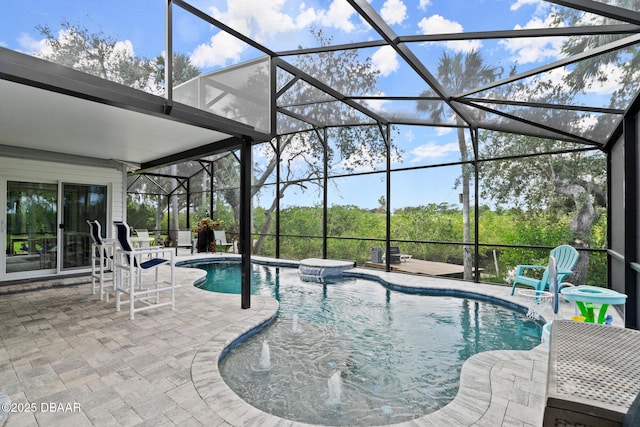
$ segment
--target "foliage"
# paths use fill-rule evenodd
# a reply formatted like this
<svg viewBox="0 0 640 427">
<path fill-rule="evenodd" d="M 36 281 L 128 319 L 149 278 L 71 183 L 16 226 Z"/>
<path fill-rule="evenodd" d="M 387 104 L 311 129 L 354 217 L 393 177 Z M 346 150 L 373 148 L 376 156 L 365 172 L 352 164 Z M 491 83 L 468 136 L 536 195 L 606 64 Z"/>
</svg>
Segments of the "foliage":
<svg viewBox="0 0 640 427">
<path fill-rule="evenodd" d="M 571 217 L 570 213 L 529 212 L 517 208 L 493 210 L 483 207 L 479 216 L 479 237 L 482 252 L 479 267 L 483 269 L 482 280 L 497 283 L 508 283 L 508 274 L 517 264 L 546 265 L 550 250 L 499 246 L 540 246 L 549 248 L 571 242 L 572 236 L 568 226 Z M 462 226 L 462 213 L 460 209 L 446 204 L 411 207 L 395 211 L 391 217 L 392 228 L 391 239 L 401 246 L 402 252 L 410 254 L 416 259 L 457 264 L 462 264 L 461 247 L 459 243 Z M 385 215 L 372 210 L 346 205 L 334 205 L 328 208 L 327 217 L 328 228 L 327 249 L 329 258 L 354 260 L 360 265 L 369 260 L 371 247 L 383 246 L 386 227 Z M 322 207 L 296 207 L 287 207 L 282 220 L 286 236 L 281 237 L 281 257 L 296 259 L 321 256 L 322 248 L 321 229 Z M 589 273 L 584 283 L 598 285 L 606 284 L 606 255 L 592 254 L 588 263 Z M 592 246 L 605 248 L 606 219 L 603 215 L 593 227 Z M 254 215 L 254 230 L 259 231 L 264 224 L 263 208 L 257 208 Z M 265 239 L 262 255 L 275 254 L 275 239 Z M 496 259 L 498 263 L 498 272 L 495 268 Z"/>
<path fill-rule="evenodd" d="M 223 224 L 223 222 L 219 220 L 214 220 L 208 217 L 199 219 L 192 229 L 195 232 L 200 232 L 208 230 L 212 230 L 221 227 Z"/>
<path fill-rule="evenodd" d="M 224 226 L 226 233 L 239 233 L 239 227 L 236 218 L 235 210 L 230 206 L 223 200 L 214 200 L 214 210 L 213 214 Z"/>
<path fill-rule="evenodd" d="M 541 240 L 545 240 L 544 231 L 550 230 L 553 223 L 567 222 L 561 236 L 553 236 L 551 240 L 564 242 L 575 246 L 579 249 L 593 247 L 592 236 L 593 225 L 606 211 L 606 160 L 602 152 L 577 150 L 575 144 L 553 140 L 547 140 L 519 135 L 491 132 L 484 132 L 485 142 L 482 147 L 481 155 L 486 159 L 506 157 L 523 153 L 540 153 L 536 156 L 519 157 L 506 160 L 483 162 L 481 177 L 481 198 L 494 201 L 497 205 L 511 205 L 522 210 L 527 217 L 536 217 L 547 218 L 545 226 L 537 230 L 522 229 L 521 232 L 531 232 L 530 236 L 524 237 L 529 244 L 536 245 Z M 576 268 L 576 280 L 582 282 L 586 280 L 589 254 L 584 251 Z"/>
<path fill-rule="evenodd" d="M 280 167 L 283 181 L 276 198 L 282 198 L 289 187 L 297 186 L 303 191 L 309 191 L 308 185 L 316 185 L 319 192 L 321 180 L 316 179 L 324 174 L 323 159 L 326 153 L 329 168 L 338 167 L 347 172 L 365 167 L 372 168 L 384 161 L 388 148 L 378 126 L 346 126 L 327 128 L 327 133 L 317 132 L 300 132 L 299 122 L 281 113 L 278 124 L 278 133 L 282 135 L 274 142 L 279 152 L 279 161 L 275 150 L 264 150 L 266 165 L 253 167 L 256 177 L 252 193 L 254 197 L 265 182 L 271 178 L 276 167 Z M 357 50 L 332 51 L 300 55 L 294 65 L 303 72 L 321 81 L 329 87 L 348 96 L 365 96 L 379 92 L 377 87 L 379 74 L 370 57 L 361 58 Z M 280 109 L 289 111 L 296 115 L 306 116 L 319 123 L 330 125 L 355 123 L 360 120 L 361 113 L 346 103 L 336 101 L 330 96 L 300 80 L 299 84 L 293 84 L 278 97 L 277 104 Z M 265 235 L 271 224 L 276 207 L 276 199 L 266 211 L 261 235 Z M 295 83 L 290 73 L 278 73 L 278 87 L 284 87 L 290 83 Z M 325 37 L 322 31 L 311 31 L 321 46 L 331 46 L 331 39 Z M 392 144 L 391 149 L 395 158 L 401 158 L 401 151 Z M 259 252 L 264 242 L 261 236 L 256 246 Z M 321 99 L 331 99 L 335 102 L 314 103 Z"/>
<path fill-rule="evenodd" d="M 132 229 L 142 229 L 155 230 L 155 217 L 156 213 L 155 206 L 152 206 L 134 202 L 131 198 L 127 203 L 127 222 Z"/>
<path fill-rule="evenodd" d="M 165 60 L 163 56 L 159 55 L 154 59 L 150 59 L 134 54 L 133 46 L 127 41 L 119 41 L 112 36 L 107 35 L 102 32 L 93 32 L 79 24 L 75 26 L 64 19 L 61 23 L 61 29 L 56 33 L 49 25 L 35 27 L 45 38 L 48 48 L 39 54 L 41 58 L 137 89 L 157 94 L 163 93 Z M 199 70 L 191 64 L 188 58 L 183 54 L 175 53 L 173 57 L 173 73 L 174 85 L 184 82 L 200 74 Z"/>
<path fill-rule="evenodd" d="M 571 92 L 580 92 L 590 87 L 593 82 L 616 84 L 618 88 L 610 99 L 610 107 L 625 108 L 637 93 L 638 87 L 638 71 L 640 67 L 640 48 L 637 43 L 630 48 L 616 50 L 578 62 L 564 78 L 564 83 Z M 605 45 L 630 36 L 630 34 L 601 34 L 587 37 L 581 36 L 572 36 L 563 44 L 562 53 L 568 56 L 579 54 Z M 600 15 L 591 14 L 586 17 L 583 13 L 571 8 L 560 9 L 556 21 L 556 25 L 570 27 L 578 25 L 585 25 L 585 19 L 589 20 L 588 25 L 597 26 L 615 24 L 619 24 L 618 20 Z M 640 10 L 640 0 L 618 0 L 614 4 L 619 7 L 635 11 Z M 614 78 L 618 81 L 611 82 Z"/>
</svg>

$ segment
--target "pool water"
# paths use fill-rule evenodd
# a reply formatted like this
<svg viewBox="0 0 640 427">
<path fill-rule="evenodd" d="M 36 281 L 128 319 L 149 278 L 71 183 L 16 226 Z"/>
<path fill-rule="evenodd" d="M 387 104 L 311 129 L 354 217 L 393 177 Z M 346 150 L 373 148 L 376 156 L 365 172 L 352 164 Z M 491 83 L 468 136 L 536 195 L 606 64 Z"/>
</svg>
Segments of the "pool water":
<svg viewBox="0 0 640 427">
<path fill-rule="evenodd" d="M 504 349 L 528 350 L 540 344 L 542 327 L 523 314 L 496 304 L 465 298 L 406 294 L 387 289 L 377 282 L 357 278 L 346 278 L 330 283 L 305 282 L 300 280 L 296 269 L 253 265 L 252 293 L 272 296 L 280 302 L 278 316 L 271 325 L 230 350 L 220 362 L 220 372 L 229 387 L 246 401 L 265 412 L 287 419 L 313 424 L 336 425 L 380 425 L 407 421 L 435 411 L 450 402 L 457 393 L 461 367 L 469 357 L 482 351 Z M 196 266 L 209 272 L 203 288 L 217 292 L 240 293 L 240 266 L 236 263 L 209 263 Z"/>
</svg>

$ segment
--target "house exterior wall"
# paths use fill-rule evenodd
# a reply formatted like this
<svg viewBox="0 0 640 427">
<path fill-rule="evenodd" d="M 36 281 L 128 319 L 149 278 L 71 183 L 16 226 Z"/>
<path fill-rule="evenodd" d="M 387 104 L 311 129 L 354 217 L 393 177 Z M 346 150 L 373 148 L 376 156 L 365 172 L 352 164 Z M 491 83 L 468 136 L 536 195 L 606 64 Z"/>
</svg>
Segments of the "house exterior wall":
<svg viewBox="0 0 640 427">
<path fill-rule="evenodd" d="M 62 183 L 107 186 L 107 209 L 106 216 L 108 225 L 117 220 L 126 220 L 126 175 L 123 170 L 115 167 L 103 167 L 29 159 L 5 157 L 0 152 L 0 282 L 19 279 L 26 279 L 52 275 L 51 271 L 36 270 L 28 272 L 5 274 L 8 255 L 7 238 L 7 181 L 13 181 L 58 184 L 59 193 Z M 103 224 L 103 234 L 110 238 L 114 235 L 113 227 Z M 53 274 L 58 275 L 80 272 L 76 269 L 70 272 L 61 271 L 59 264 Z M 58 200 L 58 218 L 60 222 L 61 200 Z"/>
<path fill-rule="evenodd" d="M 640 140 L 640 115 L 636 109 L 634 114 L 629 119 L 632 124 L 628 130 L 632 135 L 627 144 L 632 144 L 635 148 L 635 157 L 632 161 L 634 168 L 633 172 L 626 171 L 625 174 L 628 180 L 633 180 L 632 188 L 634 192 L 631 200 L 626 200 L 626 205 L 633 205 L 633 209 L 634 219 L 628 215 L 625 222 L 627 229 L 631 227 L 633 232 L 629 233 L 625 233 L 626 239 L 633 239 L 625 245 L 627 250 L 633 252 L 633 256 L 628 258 L 632 269 L 627 268 L 627 274 L 632 276 L 626 280 L 626 293 L 630 301 L 627 305 L 627 315 L 631 319 L 626 321 L 627 326 L 636 329 L 640 329 L 640 215 L 640 150 L 637 145 Z"/>
<path fill-rule="evenodd" d="M 619 137 L 613 145 L 609 155 L 610 163 L 611 167 L 608 173 L 612 189 L 621 189 L 610 192 L 608 201 L 610 208 L 609 218 L 610 232 L 610 236 L 609 249 L 614 253 L 609 260 L 609 266 L 610 276 L 609 281 L 611 288 L 619 292 L 625 293 L 625 272 L 623 255 L 625 252 L 625 227 L 624 192 L 620 190 L 624 187 L 624 174 L 625 170 L 624 157 L 624 147 L 623 138 Z"/>
<path fill-rule="evenodd" d="M 624 311 L 626 327 L 636 329 L 640 328 L 640 168 L 640 150 L 638 146 L 640 139 L 640 98 L 625 116 L 621 134 L 611 144 L 608 152 L 609 164 L 608 176 L 609 180 L 608 202 L 609 206 L 609 282 L 612 289 L 627 295 L 627 301 Z"/>
</svg>

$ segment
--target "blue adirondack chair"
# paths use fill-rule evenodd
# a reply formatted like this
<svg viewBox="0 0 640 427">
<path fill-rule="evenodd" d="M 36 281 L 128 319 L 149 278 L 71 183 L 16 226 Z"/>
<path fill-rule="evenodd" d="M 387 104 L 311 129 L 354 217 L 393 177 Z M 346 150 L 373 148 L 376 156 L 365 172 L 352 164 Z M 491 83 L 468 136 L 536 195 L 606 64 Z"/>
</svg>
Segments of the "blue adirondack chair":
<svg viewBox="0 0 640 427">
<path fill-rule="evenodd" d="M 545 291 L 549 286 L 549 271 L 548 266 L 532 265 L 517 265 L 511 293 L 513 295 L 517 284 L 520 284 L 531 287 L 538 291 Z M 554 248 L 549 255 L 554 257 L 556 261 L 557 275 L 557 283 L 559 287 L 565 278 L 573 273 L 573 269 L 577 263 L 579 255 L 576 249 L 569 245 L 562 245 Z M 532 278 L 525 275 L 525 271 L 529 269 L 545 269 L 541 278 Z"/>
</svg>

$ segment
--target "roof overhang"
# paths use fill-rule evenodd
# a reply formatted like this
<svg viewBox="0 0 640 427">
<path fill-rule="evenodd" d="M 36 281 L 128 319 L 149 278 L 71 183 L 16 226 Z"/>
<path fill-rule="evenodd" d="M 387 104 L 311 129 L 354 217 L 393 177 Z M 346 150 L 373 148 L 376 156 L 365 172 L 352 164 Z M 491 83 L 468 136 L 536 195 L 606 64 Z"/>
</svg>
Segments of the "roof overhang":
<svg viewBox="0 0 640 427">
<path fill-rule="evenodd" d="M 6 148 L 1 151 L 7 155 L 26 150 L 91 159 L 96 159 L 128 164 L 135 169 L 148 164 L 158 164 L 161 159 L 174 161 L 189 157 L 192 150 L 202 156 L 204 146 L 207 152 L 214 152 L 218 146 L 228 149 L 231 142 L 246 138 L 261 141 L 270 138 L 248 126 L 181 104 L 168 104 L 163 97 L 136 90 L 58 65 L 9 50 L 0 47 L 0 145 Z"/>
</svg>

